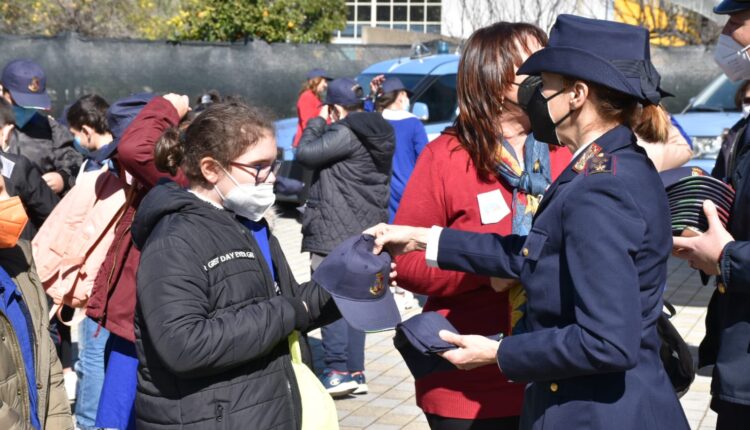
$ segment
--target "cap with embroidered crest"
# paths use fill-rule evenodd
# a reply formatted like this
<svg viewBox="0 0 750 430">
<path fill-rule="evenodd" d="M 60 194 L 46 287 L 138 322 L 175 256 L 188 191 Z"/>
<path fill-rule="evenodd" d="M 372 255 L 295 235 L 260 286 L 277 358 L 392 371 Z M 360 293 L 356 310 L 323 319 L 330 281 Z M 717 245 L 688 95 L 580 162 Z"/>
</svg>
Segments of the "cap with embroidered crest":
<svg viewBox="0 0 750 430">
<path fill-rule="evenodd" d="M 313 273 L 312 280 L 330 293 L 345 320 L 355 329 L 368 332 L 393 329 L 401 320 L 398 308 L 389 287 L 391 256 L 386 252 L 377 255 L 373 253 L 374 237 L 362 234 L 349 238 L 333 249 Z"/>
<path fill-rule="evenodd" d="M 713 8 L 713 12 L 717 14 L 730 14 L 739 12 L 750 9 L 750 0 L 723 0 Z"/>
<path fill-rule="evenodd" d="M 4 67 L 0 81 L 4 89 L 8 90 L 17 105 L 26 108 L 31 108 L 47 110 L 51 108 L 51 100 L 46 90 L 46 75 L 41 66 L 31 60 L 25 59 L 17 59 L 9 63 Z"/>
</svg>

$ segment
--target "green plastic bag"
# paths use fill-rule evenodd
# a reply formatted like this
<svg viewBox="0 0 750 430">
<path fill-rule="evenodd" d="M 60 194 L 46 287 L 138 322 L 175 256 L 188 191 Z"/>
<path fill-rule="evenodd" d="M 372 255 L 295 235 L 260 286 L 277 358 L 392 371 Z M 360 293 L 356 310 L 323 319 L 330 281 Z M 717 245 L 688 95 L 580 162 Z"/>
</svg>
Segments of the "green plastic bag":
<svg viewBox="0 0 750 430">
<path fill-rule="evenodd" d="M 292 358 L 292 364 L 299 389 L 302 406 L 302 430 L 338 430 L 339 428 L 336 406 L 332 398 L 309 367 L 303 363 L 298 330 L 293 332 L 288 336 L 289 348 Z"/>
</svg>

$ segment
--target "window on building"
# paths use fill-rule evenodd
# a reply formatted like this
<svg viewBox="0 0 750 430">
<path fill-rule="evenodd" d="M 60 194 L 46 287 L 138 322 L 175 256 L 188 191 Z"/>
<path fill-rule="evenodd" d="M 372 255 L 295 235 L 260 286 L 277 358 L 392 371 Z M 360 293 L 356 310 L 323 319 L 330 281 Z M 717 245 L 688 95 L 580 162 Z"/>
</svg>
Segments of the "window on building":
<svg viewBox="0 0 750 430">
<path fill-rule="evenodd" d="M 347 12 L 347 25 L 345 29 L 336 33 L 336 37 L 358 38 L 362 37 L 362 28 L 367 27 L 377 27 L 439 34 L 441 30 L 441 15 L 442 11 L 441 0 L 346 0 Z"/>
</svg>

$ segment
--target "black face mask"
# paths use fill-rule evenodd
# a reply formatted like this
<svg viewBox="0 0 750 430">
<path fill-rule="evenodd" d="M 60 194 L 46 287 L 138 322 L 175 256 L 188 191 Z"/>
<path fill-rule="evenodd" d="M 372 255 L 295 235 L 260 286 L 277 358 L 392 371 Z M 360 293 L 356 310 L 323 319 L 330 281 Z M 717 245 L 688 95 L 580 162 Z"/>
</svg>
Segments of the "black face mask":
<svg viewBox="0 0 750 430">
<path fill-rule="evenodd" d="M 558 146 L 564 146 L 559 140 L 555 132 L 556 127 L 571 115 L 573 111 L 571 111 L 558 121 L 554 122 L 549 114 L 548 101 L 561 94 L 566 90 L 564 88 L 554 94 L 548 98 L 544 97 L 541 92 L 541 78 L 537 76 L 529 76 L 520 84 L 518 92 L 518 103 L 526 112 L 530 120 L 532 131 L 536 140 L 546 143 Z"/>
</svg>

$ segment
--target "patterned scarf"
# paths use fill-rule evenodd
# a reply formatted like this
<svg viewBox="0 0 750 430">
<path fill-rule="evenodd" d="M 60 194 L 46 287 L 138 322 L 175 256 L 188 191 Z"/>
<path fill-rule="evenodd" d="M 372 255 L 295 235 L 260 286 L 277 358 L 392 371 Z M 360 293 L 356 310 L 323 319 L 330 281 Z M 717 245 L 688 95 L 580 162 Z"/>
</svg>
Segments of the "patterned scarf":
<svg viewBox="0 0 750 430">
<path fill-rule="evenodd" d="M 524 166 L 522 167 L 511 145 L 505 139 L 499 147 L 496 158 L 496 172 L 502 178 L 513 188 L 512 212 L 512 233 L 523 236 L 528 235 L 531 229 L 533 217 L 538 208 L 542 196 L 551 182 L 549 147 L 546 143 L 536 141 L 530 133 L 524 144 Z M 516 334 L 528 331 L 524 318 L 526 307 L 526 294 L 521 284 L 518 283 L 509 289 L 509 301 L 511 313 L 511 333 Z"/>
</svg>

